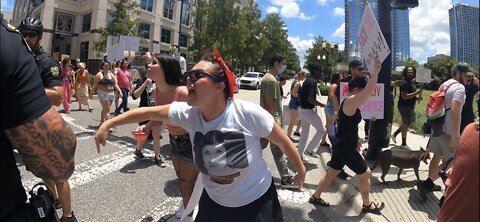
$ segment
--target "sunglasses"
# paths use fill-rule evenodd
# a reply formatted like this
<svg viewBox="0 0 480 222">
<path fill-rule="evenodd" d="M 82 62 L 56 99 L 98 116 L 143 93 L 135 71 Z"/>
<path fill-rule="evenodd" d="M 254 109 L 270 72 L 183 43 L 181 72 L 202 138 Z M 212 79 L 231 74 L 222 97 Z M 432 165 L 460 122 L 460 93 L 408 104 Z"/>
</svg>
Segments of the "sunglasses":
<svg viewBox="0 0 480 222">
<path fill-rule="evenodd" d="M 209 78 L 215 82 L 222 82 L 223 80 L 219 77 L 215 75 L 210 74 L 200 70 L 191 70 L 193 71 L 187 72 L 183 75 L 184 82 L 190 81 L 190 82 L 194 83 L 198 80 L 202 78 Z"/>
<path fill-rule="evenodd" d="M 25 37 L 32 37 L 33 38 L 38 36 L 39 35 L 35 32 L 21 32 L 21 34 Z"/>
</svg>

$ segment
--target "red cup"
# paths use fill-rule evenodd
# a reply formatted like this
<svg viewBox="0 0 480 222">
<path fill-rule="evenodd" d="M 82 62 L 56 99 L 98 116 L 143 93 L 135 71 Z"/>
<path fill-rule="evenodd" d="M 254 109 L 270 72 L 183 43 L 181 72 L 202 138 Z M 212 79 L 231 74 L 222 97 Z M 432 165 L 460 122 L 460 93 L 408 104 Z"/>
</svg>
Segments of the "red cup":
<svg viewBox="0 0 480 222">
<path fill-rule="evenodd" d="M 133 138 L 134 140 L 139 141 L 145 141 L 147 139 L 148 135 L 148 134 L 142 131 L 134 131 L 132 132 Z"/>
</svg>

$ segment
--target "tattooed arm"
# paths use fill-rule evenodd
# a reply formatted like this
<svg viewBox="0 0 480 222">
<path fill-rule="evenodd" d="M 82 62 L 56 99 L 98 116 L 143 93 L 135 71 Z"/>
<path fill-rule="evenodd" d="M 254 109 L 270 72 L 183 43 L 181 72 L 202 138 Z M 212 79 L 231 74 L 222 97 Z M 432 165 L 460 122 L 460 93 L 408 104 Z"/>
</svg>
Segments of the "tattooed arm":
<svg viewBox="0 0 480 222">
<path fill-rule="evenodd" d="M 58 112 L 51 108 L 39 117 L 23 124 L 9 129 L 5 129 L 5 133 L 14 148 L 18 150 L 21 157 L 28 169 L 37 177 L 51 179 L 57 181 L 65 181 L 72 175 L 74 168 L 74 155 L 76 147 L 76 137 L 74 133 L 67 123 L 63 120 Z"/>
</svg>

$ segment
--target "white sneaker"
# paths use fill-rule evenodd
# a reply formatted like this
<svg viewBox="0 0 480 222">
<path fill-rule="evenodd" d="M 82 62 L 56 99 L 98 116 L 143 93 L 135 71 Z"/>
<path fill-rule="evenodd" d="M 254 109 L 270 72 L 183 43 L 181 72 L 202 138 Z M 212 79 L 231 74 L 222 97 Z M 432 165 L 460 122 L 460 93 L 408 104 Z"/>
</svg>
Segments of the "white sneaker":
<svg viewBox="0 0 480 222">
<path fill-rule="evenodd" d="M 391 137 L 391 138 L 395 145 L 397 143 L 396 138 L 396 137 L 393 133 Z"/>
<path fill-rule="evenodd" d="M 188 216 L 183 220 L 180 222 L 194 222 L 194 221 L 193 217 Z"/>
<path fill-rule="evenodd" d="M 181 201 L 180 204 L 179 209 L 176 211 L 175 216 L 176 219 L 181 219 L 182 216 L 185 210 L 183 203 L 183 201 Z"/>
</svg>

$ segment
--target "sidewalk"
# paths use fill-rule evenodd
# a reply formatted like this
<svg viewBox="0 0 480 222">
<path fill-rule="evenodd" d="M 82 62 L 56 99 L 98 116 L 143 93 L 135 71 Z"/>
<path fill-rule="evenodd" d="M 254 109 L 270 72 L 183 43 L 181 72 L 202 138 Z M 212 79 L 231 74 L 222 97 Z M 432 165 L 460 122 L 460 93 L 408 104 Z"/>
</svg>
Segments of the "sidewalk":
<svg viewBox="0 0 480 222">
<path fill-rule="evenodd" d="M 355 174 L 347 167 L 344 168 L 349 175 L 353 176 L 344 181 L 337 178 L 322 197 L 333 205 L 328 208 L 321 208 L 324 212 L 329 210 L 338 211 L 335 213 L 346 215 L 340 221 L 410 221 L 414 222 L 421 221 L 436 221 L 439 210 L 438 201 L 443 193 L 443 191 L 427 195 L 427 201 L 422 203 L 416 186 L 417 182 L 413 169 L 404 169 L 401 175 L 401 181 L 397 181 L 397 176 L 398 168 L 392 165 L 385 179 L 389 184 L 382 184 L 380 177 L 382 173 L 379 165 L 372 173 L 371 184 L 371 193 L 374 199 L 385 203 L 385 208 L 380 216 L 372 214 L 361 214 L 362 199 L 359 190 L 359 181 Z M 330 159 L 330 151 L 325 147 L 320 147 L 317 152 L 322 158 L 309 158 L 307 165 L 316 165 L 316 167 L 307 167 L 307 176 L 306 183 L 313 184 L 318 184 L 319 176 L 317 171 L 321 171 L 321 177 L 325 175 L 326 164 Z M 418 150 L 422 147 L 425 148 L 429 138 L 414 134 L 409 132 L 407 138 L 407 143 L 412 150 Z M 419 169 L 420 179 L 423 180 L 427 178 L 428 174 L 428 166 L 422 162 Z M 364 139 L 363 121 L 359 126 L 359 137 Z M 318 112 L 324 121 L 325 118 L 323 109 L 318 109 Z M 390 147 L 382 149 L 384 150 L 397 147 L 390 140 Z M 365 140 L 362 144 L 362 150 L 369 146 Z M 443 183 L 438 179 L 436 183 L 444 188 Z M 312 138 L 315 130 L 311 129 L 309 138 Z M 308 187 L 308 189 L 312 194 L 315 188 Z M 326 103 L 326 97 L 322 96 L 321 101 Z M 393 125 L 392 133 L 399 127 Z M 317 178 L 312 182 L 312 173 Z M 334 193 L 328 193 L 331 189 Z M 397 139 L 401 139 L 399 135 Z"/>
</svg>

